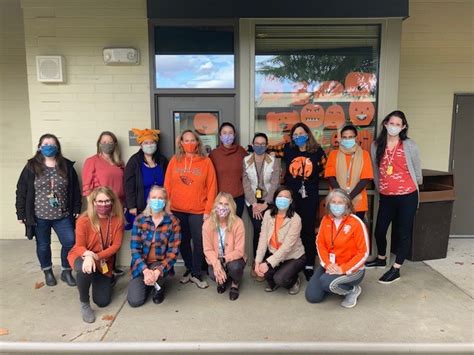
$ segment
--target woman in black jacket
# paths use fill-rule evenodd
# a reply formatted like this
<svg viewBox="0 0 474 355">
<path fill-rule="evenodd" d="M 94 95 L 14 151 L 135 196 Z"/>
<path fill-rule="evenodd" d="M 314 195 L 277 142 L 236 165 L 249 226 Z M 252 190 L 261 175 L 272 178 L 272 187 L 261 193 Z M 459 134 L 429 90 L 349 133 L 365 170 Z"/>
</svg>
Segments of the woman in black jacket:
<svg viewBox="0 0 474 355">
<path fill-rule="evenodd" d="M 128 210 L 127 217 L 127 221 L 129 221 L 139 214 L 145 209 L 147 199 L 151 186 L 156 185 L 163 186 L 166 169 L 169 161 L 162 155 L 158 151 L 159 130 L 146 129 L 142 130 L 138 129 L 132 129 L 136 137 L 137 144 L 140 144 L 140 150 L 130 157 L 126 165 L 124 174 L 125 196 L 125 203 Z"/>
<path fill-rule="evenodd" d="M 57 284 L 52 268 L 51 249 L 51 227 L 55 230 L 62 245 L 61 254 L 61 265 L 62 269 L 61 280 L 65 281 L 69 286 L 75 286 L 76 282 L 71 273 L 71 268 L 67 260 L 67 256 L 75 241 L 74 226 L 74 219 L 79 215 L 81 208 L 81 196 L 78 177 L 73 167 L 74 162 L 67 159 L 62 156 L 60 143 L 55 135 L 45 134 L 40 138 L 37 151 L 33 158 L 29 159 L 21 174 L 17 184 L 16 197 L 16 211 L 19 222 L 25 224 L 27 239 L 36 238 L 36 249 L 41 268 L 44 272 L 46 284 L 51 287 Z"/>
</svg>

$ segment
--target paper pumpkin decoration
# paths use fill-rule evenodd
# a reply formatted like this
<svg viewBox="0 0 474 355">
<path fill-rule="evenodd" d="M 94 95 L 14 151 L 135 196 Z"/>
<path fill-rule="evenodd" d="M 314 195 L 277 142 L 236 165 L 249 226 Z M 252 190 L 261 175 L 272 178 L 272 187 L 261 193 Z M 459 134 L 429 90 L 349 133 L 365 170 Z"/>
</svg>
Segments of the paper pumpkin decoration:
<svg viewBox="0 0 474 355">
<path fill-rule="evenodd" d="M 372 132 L 368 129 L 363 129 L 359 131 L 356 139 L 358 144 L 365 150 L 369 152 L 370 152 L 370 148 L 373 141 L 373 136 Z"/>
<path fill-rule="evenodd" d="M 336 131 L 331 134 L 330 142 L 332 147 L 335 149 L 339 148 L 340 136 L 339 131 Z"/>
<path fill-rule="evenodd" d="M 214 134 L 217 132 L 218 126 L 218 120 L 216 116 L 210 113 L 196 113 L 193 120 L 193 124 L 196 131 L 201 134 Z"/>
<path fill-rule="evenodd" d="M 302 108 L 300 116 L 301 116 L 301 122 L 305 123 L 309 128 L 317 128 L 323 125 L 324 119 L 325 114 L 324 109 L 321 105 L 313 104 L 307 104 Z"/>
<path fill-rule="evenodd" d="M 347 94 L 355 97 L 368 96 L 375 92 L 377 80 L 375 74 L 371 73 L 355 72 L 351 72 L 346 76 L 345 81 L 345 90 Z"/>
<path fill-rule="evenodd" d="M 324 127 L 330 129 L 339 129 L 343 127 L 345 123 L 345 114 L 343 109 L 342 106 L 338 105 L 339 104 L 336 104 L 329 106 L 326 111 L 324 121 Z"/>
<path fill-rule="evenodd" d="M 296 124 L 300 122 L 299 112 L 295 111 L 290 112 L 271 112 L 267 113 L 266 118 L 267 128 L 269 132 L 281 132 L 290 131 L 292 127 Z"/>
<path fill-rule="evenodd" d="M 325 97 L 340 97 L 343 95 L 344 91 L 344 87 L 340 82 L 336 81 L 325 81 L 321 83 L 321 84 L 318 88 L 314 93 L 314 97 L 316 98 Z"/>
<path fill-rule="evenodd" d="M 350 103 L 349 110 L 349 116 L 352 123 L 356 126 L 365 126 L 370 125 L 374 117 L 375 113 L 375 108 L 372 102 L 367 102 L 355 101 Z"/>
</svg>

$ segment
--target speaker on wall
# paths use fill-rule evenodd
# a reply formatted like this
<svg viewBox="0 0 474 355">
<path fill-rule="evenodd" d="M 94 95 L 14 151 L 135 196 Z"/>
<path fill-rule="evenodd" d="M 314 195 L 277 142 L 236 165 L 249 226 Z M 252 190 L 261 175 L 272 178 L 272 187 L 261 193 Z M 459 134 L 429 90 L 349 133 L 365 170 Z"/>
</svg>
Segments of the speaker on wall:
<svg viewBox="0 0 474 355">
<path fill-rule="evenodd" d="M 65 64 L 64 57 L 60 56 L 36 56 L 37 79 L 39 82 L 54 83 L 63 83 L 66 81 L 65 74 Z"/>
</svg>

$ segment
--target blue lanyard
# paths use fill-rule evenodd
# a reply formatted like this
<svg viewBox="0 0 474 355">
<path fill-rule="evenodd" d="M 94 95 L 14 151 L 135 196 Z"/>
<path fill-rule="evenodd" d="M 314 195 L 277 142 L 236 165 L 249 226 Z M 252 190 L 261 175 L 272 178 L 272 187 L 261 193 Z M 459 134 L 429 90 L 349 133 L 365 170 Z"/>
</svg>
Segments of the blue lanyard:
<svg viewBox="0 0 474 355">
<path fill-rule="evenodd" d="M 224 242 L 223 242 L 225 235 L 225 231 L 223 235 L 221 232 L 221 228 L 219 227 L 218 226 L 219 241 L 223 255 L 224 253 Z"/>
</svg>

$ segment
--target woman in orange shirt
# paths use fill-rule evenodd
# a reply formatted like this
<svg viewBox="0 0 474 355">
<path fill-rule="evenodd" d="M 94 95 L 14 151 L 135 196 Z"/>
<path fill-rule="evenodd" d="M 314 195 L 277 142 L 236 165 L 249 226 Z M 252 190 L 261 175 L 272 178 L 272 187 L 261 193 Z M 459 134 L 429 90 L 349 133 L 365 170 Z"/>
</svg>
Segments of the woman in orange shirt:
<svg viewBox="0 0 474 355">
<path fill-rule="evenodd" d="M 341 139 L 338 150 L 331 151 L 327 161 L 325 172 L 325 177 L 328 178 L 329 184 L 332 189 L 339 188 L 343 189 L 348 193 L 353 205 L 354 209 L 356 215 L 363 220 L 368 209 L 368 204 L 366 187 L 373 178 L 373 174 L 372 165 L 369 152 L 362 149 L 356 142 L 357 136 L 357 130 L 355 126 L 351 125 L 346 125 L 341 131 Z"/>
<path fill-rule="evenodd" d="M 332 293 L 344 296 L 341 306 L 347 308 L 354 307 L 361 292 L 360 284 L 365 274 L 364 264 L 368 254 L 368 235 L 365 224 L 356 215 L 352 214 L 352 203 L 347 193 L 341 189 L 334 189 L 328 195 L 326 199 L 327 214 L 322 219 L 317 237 L 316 244 L 320 261 L 320 265 L 308 283 L 306 290 L 306 298 L 309 303 L 320 303 L 328 293 Z"/>
<path fill-rule="evenodd" d="M 77 285 L 80 297 L 82 318 L 84 322 L 91 323 L 95 322 L 95 315 L 90 305 L 89 291 L 92 287 L 92 297 L 95 304 L 100 307 L 105 307 L 110 303 L 112 290 L 112 269 L 115 257 L 122 243 L 124 220 L 122 206 L 116 194 L 109 187 L 98 187 L 89 194 L 87 210 L 76 221 L 76 241 L 74 246 L 68 254 L 68 260 L 77 272 Z"/>
<path fill-rule="evenodd" d="M 202 143 L 196 133 L 190 130 L 185 130 L 177 140 L 176 153 L 169 162 L 165 177 L 164 186 L 167 191 L 172 213 L 180 220 L 182 240 L 180 250 L 185 263 L 186 271 L 179 282 L 184 283 L 193 282 L 198 288 L 207 288 L 208 284 L 202 277 L 202 265 L 204 261 L 202 238 L 202 230 L 203 222 L 209 217 L 217 191 L 217 181 L 214 167 L 210 159 L 205 156 Z M 193 248 L 190 247 L 192 239 Z"/>
</svg>

